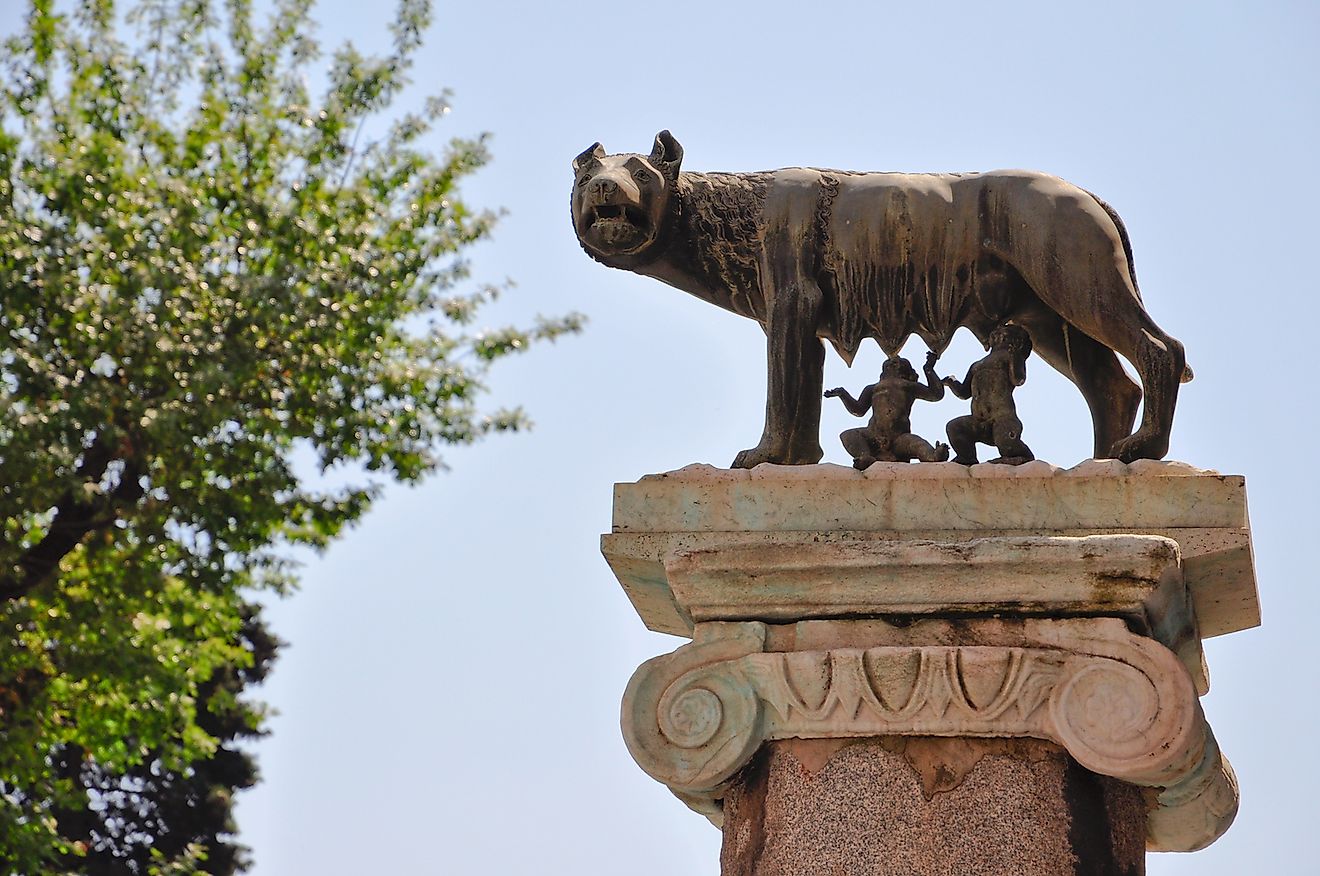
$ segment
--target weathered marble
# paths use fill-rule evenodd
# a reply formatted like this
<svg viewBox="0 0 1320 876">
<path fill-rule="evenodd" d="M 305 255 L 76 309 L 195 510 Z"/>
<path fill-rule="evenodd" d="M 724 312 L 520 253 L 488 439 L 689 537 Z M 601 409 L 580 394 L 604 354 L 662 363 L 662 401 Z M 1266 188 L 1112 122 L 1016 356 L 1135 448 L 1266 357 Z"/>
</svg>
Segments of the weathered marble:
<svg viewBox="0 0 1320 876">
<path fill-rule="evenodd" d="M 1192 851 L 1215 841 L 1231 824 L 1238 805 L 1238 786 L 1199 705 L 1209 683 L 1200 640 L 1259 623 L 1243 480 L 1174 463 L 1091 461 L 1065 471 L 1037 460 L 1020 466 L 876 463 L 863 472 L 839 466 L 759 466 L 747 472 L 697 466 L 615 487 L 615 530 L 602 538 L 602 550 L 648 627 L 692 637 L 692 642 L 642 665 L 629 683 L 621 711 L 625 741 L 638 764 L 692 808 L 725 827 L 725 876 L 920 873 L 978 874 L 1140 874 L 1141 848 Z M 850 760 L 857 772 L 847 781 L 806 779 Z M 1035 801 L 1046 825 L 1030 830 L 1024 812 Z M 926 803 L 907 805 L 903 783 L 917 786 Z M 993 848 L 961 858 L 951 847 Z M 842 849 L 887 849 L 849 859 Z"/>
<path fill-rule="evenodd" d="M 1157 535 L 1177 542 L 1201 637 L 1211 637 L 1259 625 L 1260 617 L 1243 478 L 1193 469 L 1182 463 L 1137 462 L 1129 466 L 1115 460 L 1090 460 L 1065 471 L 1035 461 L 1022 466 L 958 466 L 950 463 L 873 465 L 864 473 L 842 466 L 759 466 L 749 472 L 698 465 L 616 486 L 613 531 L 602 537 L 602 551 L 649 629 L 690 636 L 694 619 L 674 594 L 666 565 L 680 555 L 741 547 L 792 551 L 805 544 L 848 544 L 863 552 L 868 544 L 918 542 L 954 544 L 975 539 L 1028 536 Z"/>
<path fill-rule="evenodd" d="M 616 484 L 613 531 L 753 531 L 982 529 L 1175 528 L 1192 527 L 1239 528 L 1247 525 L 1244 478 L 1207 472 L 1194 476 L 1134 476 L 1116 460 L 1093 460 L 1075 469 L 1047 472 L 1041 467 L 985 465 L 966 468 L 967 477 L 948 477 L 950 462 L 886 467 L 879 472 L 860 473 L 840 466 L 760 466 L 746 473 L 694 465 L 669 474 L 648 476 L 633 484 Z"/>
<path fill-rule="evenodd" d="M 675 551 L 664 558 L 665 571 L 675 599 L 695 622 L 751 619 L 778 622 L 815 618 L 864 616 L 881 604 L 889 615 L 995 615 L 1010 605 L 1019 616 L 1084 617 L 1103 615 L 1123 617 L 1181 655 L 1202 693 L 1208 688 L 1199 636 L 1184 582 L 1177 543 L 1161 536 L 1103 535 L 1083 537 L 998 537 L 948 543 L 917 541 L 818 542 L 810 538 L 776 544 L 734 544 Z"/>
<path fill-rule="evenodd" d="M 832 739 L 903 735 L 980 738 L 1027 737 L 1054 741 L 1091 772 L 1158 789 L 1158 801 L 1149 818 L 1148 841 L 1153 849 L 1185 850 L 1203 847 L 1226 830 L 1236 812 L 1237 786 L 1204 718 L 1191 677 L 1172 652 L 1149 637 L 1133 634 L 1120 619 L 987 620 L 929 621 L 897 626 L 882 622 L 809 622 L 787 631 L 756 622 L 699 624 L 694 642 L 640 666 L 625 692 L 622 714 L 625 741 L 639 766 L 709 816 L 763 742 L 782 739 Z"/>
</svg>

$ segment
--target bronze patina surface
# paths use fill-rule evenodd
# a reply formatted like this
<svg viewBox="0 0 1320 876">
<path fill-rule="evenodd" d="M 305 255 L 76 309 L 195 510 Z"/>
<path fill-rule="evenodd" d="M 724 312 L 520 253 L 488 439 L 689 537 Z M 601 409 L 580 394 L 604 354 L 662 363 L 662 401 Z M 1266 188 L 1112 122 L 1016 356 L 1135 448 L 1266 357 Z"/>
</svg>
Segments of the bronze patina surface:
<svg viewBox="0 0 1320 876">
<path fill-rule="evenodd" d="M 822 456 L 819 438 L 825 339 L 850 363 L 864 338 L 873 338 L 892 357 L 913 333 L 941 354 L 958 328 L 967 327 L 987 346 L 994 330 L 1009 322 L 1026 330 L 1037 353 L 1079 387 L 1092 413 L 1096 457 L 1161 459 L 1167 452 L 1179 381 L 1190 378 L 1181 344 L 1156 325 L 1141 303 L 1128 235 L 1116 212 L 1096 196 L 1058 178 L 1040 172 L 1013 170 L 966 174 L 863 173 L 803 168 L 747 173 L 694 173 L 680 170 L 684 150 L 666 130 L 648 154 L 609 154 L 597 143 L 575 158 L 572 207 L 575 229 L 585 251 L 603 264 L 649 276 L 760 323 L 767 335 L 768 380 L 765 428 L 759 444 L 738 454 L 733 465 L 816 463 Z M 1141 378 L 1140 388 L 1124 373 L 1118 355 L 1130 360 Z M 1143 420 L 1132 431 L 1144 390 Z"/>
<path fill-rule="evenodd" d="M 853 458 L 855 469 L 864 470 L 875 462 L 946 461 L 949 456 L 949 446 L 939 442 L 934 446 L 913 432 L 910 420 L 911 410 L 916 400 L 939 401 L 944 397 L 944 385 L 934 371 L 937 354 L 929 352 L 924 368 L 928 383 L 922 384 L 908 359 L 898 356 L 891 357 L 884 363 L 879 381 L 864 388 L 855 400 L 842 386 L 825 391 L 824 398 L 840 398 L 848 412 L 859 417 L 871 413 L 867 427 L 847 430 L 839 435 L 843 446 Z"/>
<path fill-rule="evenodd" d="M 947 376 L 943 382 L 957 397 L 971 400 L 971 414 L 949 421 L 946 429 L 957 463 L 970 466 L 978 463 L 976 443 L 993 444 L 1001 455 L 990 462 L 1016 465 L 1032 461 L 1036 457 L 1022 439 L 1023 425 L 1018 416 L 1011 393 L 1026 380 L 1026 361 L 1032 349 L 1031 339 L 1025 329 L 1007 323 L 991 332 L 989 354 L 971 366 L 963 381 Z"/>
</svg>

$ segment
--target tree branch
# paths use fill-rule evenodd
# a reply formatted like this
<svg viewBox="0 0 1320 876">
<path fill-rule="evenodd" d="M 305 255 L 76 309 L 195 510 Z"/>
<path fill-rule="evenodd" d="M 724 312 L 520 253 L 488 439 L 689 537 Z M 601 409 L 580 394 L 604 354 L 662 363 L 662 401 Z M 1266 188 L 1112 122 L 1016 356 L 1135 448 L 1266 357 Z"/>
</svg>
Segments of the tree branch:
<svg viewBox="0 0 1320 876">
<path fill-rule="evenodd" d="M 48 580 L 58 570 L 61 560 L 78 547 L 92 533 L 109 527 L 116 520 L 115 506 L 138 500 L 144 494 L 139 483 L 140 469 L 129 453 L 124 453 L 124 468 L 116 487 L 104 495 L 80 496 L 78 487 L 67 491 L 56 504 L 54 517 L 44 537 L 17 560 L 18 573 L 0 579 L 0 598 L 12 600 L 23 596 Z M 76 474 L 86 482 L 99 482 L 117 456 L 116 451 L 127 447 L 113 447 L 100 433 L 85 452 Z"/>
</svg>

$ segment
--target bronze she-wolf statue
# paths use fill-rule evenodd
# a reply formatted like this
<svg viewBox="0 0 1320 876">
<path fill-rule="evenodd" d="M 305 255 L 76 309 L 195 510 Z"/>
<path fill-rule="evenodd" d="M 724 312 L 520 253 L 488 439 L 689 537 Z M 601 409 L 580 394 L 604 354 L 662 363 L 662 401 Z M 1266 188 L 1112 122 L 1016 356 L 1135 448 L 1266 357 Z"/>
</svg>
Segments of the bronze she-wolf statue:
<svg viewBox="0 0 1320 876">
<path fill-rule="evenodd" d="M 942 353 L 959 327 L 968 327 L 984 344 L 997 327 L 1010 322 L 1028 331 L 1034 350 L 1078 386 L 1092 412 L 1096 457 L 1161 459 L 1167 452 L 1179 382 L 1190 378 L 1182 345 L 1159 328 L 1144 308 L 1138 291 L 1127 232 L 1115 211 L 1091 193 L 1050 175 L 1027 171 L 956 174 L 861 173 L 801 168 L 752 173 L 680 173 L 683 147 L 664 130 L 649 154 L 607 154 L 597 143 L 576 157 L 572 212 L 577 235 L 587 253 L 605 265 L 650 276 L 762 324 L 768 343 L 768 389 L 764 432 L 758 446 L 738 453 L 733 466 L 816 463 L 822 455 L 819 439 L 824 353 L 818 338 L 827 339 L 848 363 L 868 336 L 893 357 L 914 332 L 936 353 Z M 1140 374 L 1140 388 L 1125 374 L 1116 353 L 1128 359 Z M 1144 390 L 1145 402 L 1141 428 L 1131 431 Z"/>
</svg>

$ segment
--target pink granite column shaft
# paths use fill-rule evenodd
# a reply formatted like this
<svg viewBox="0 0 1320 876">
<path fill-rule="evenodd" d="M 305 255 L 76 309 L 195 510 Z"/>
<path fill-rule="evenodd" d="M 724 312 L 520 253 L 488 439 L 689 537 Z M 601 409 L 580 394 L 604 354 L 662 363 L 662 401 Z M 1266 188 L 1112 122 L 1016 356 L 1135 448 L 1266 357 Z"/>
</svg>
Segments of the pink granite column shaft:
<svg viewBox="0 0 1320 876">
<path fill-rule="evenodd" d="M 1142 789 L 1084 770 L 1057 745 L 1030 739 L 947 739 L 886 737 L 860 740 L 785 740 L 765 745 L 726 797 L 721 876 L 1140 876 L 1144 873 L 1146 802 Z"/>
</svg>

